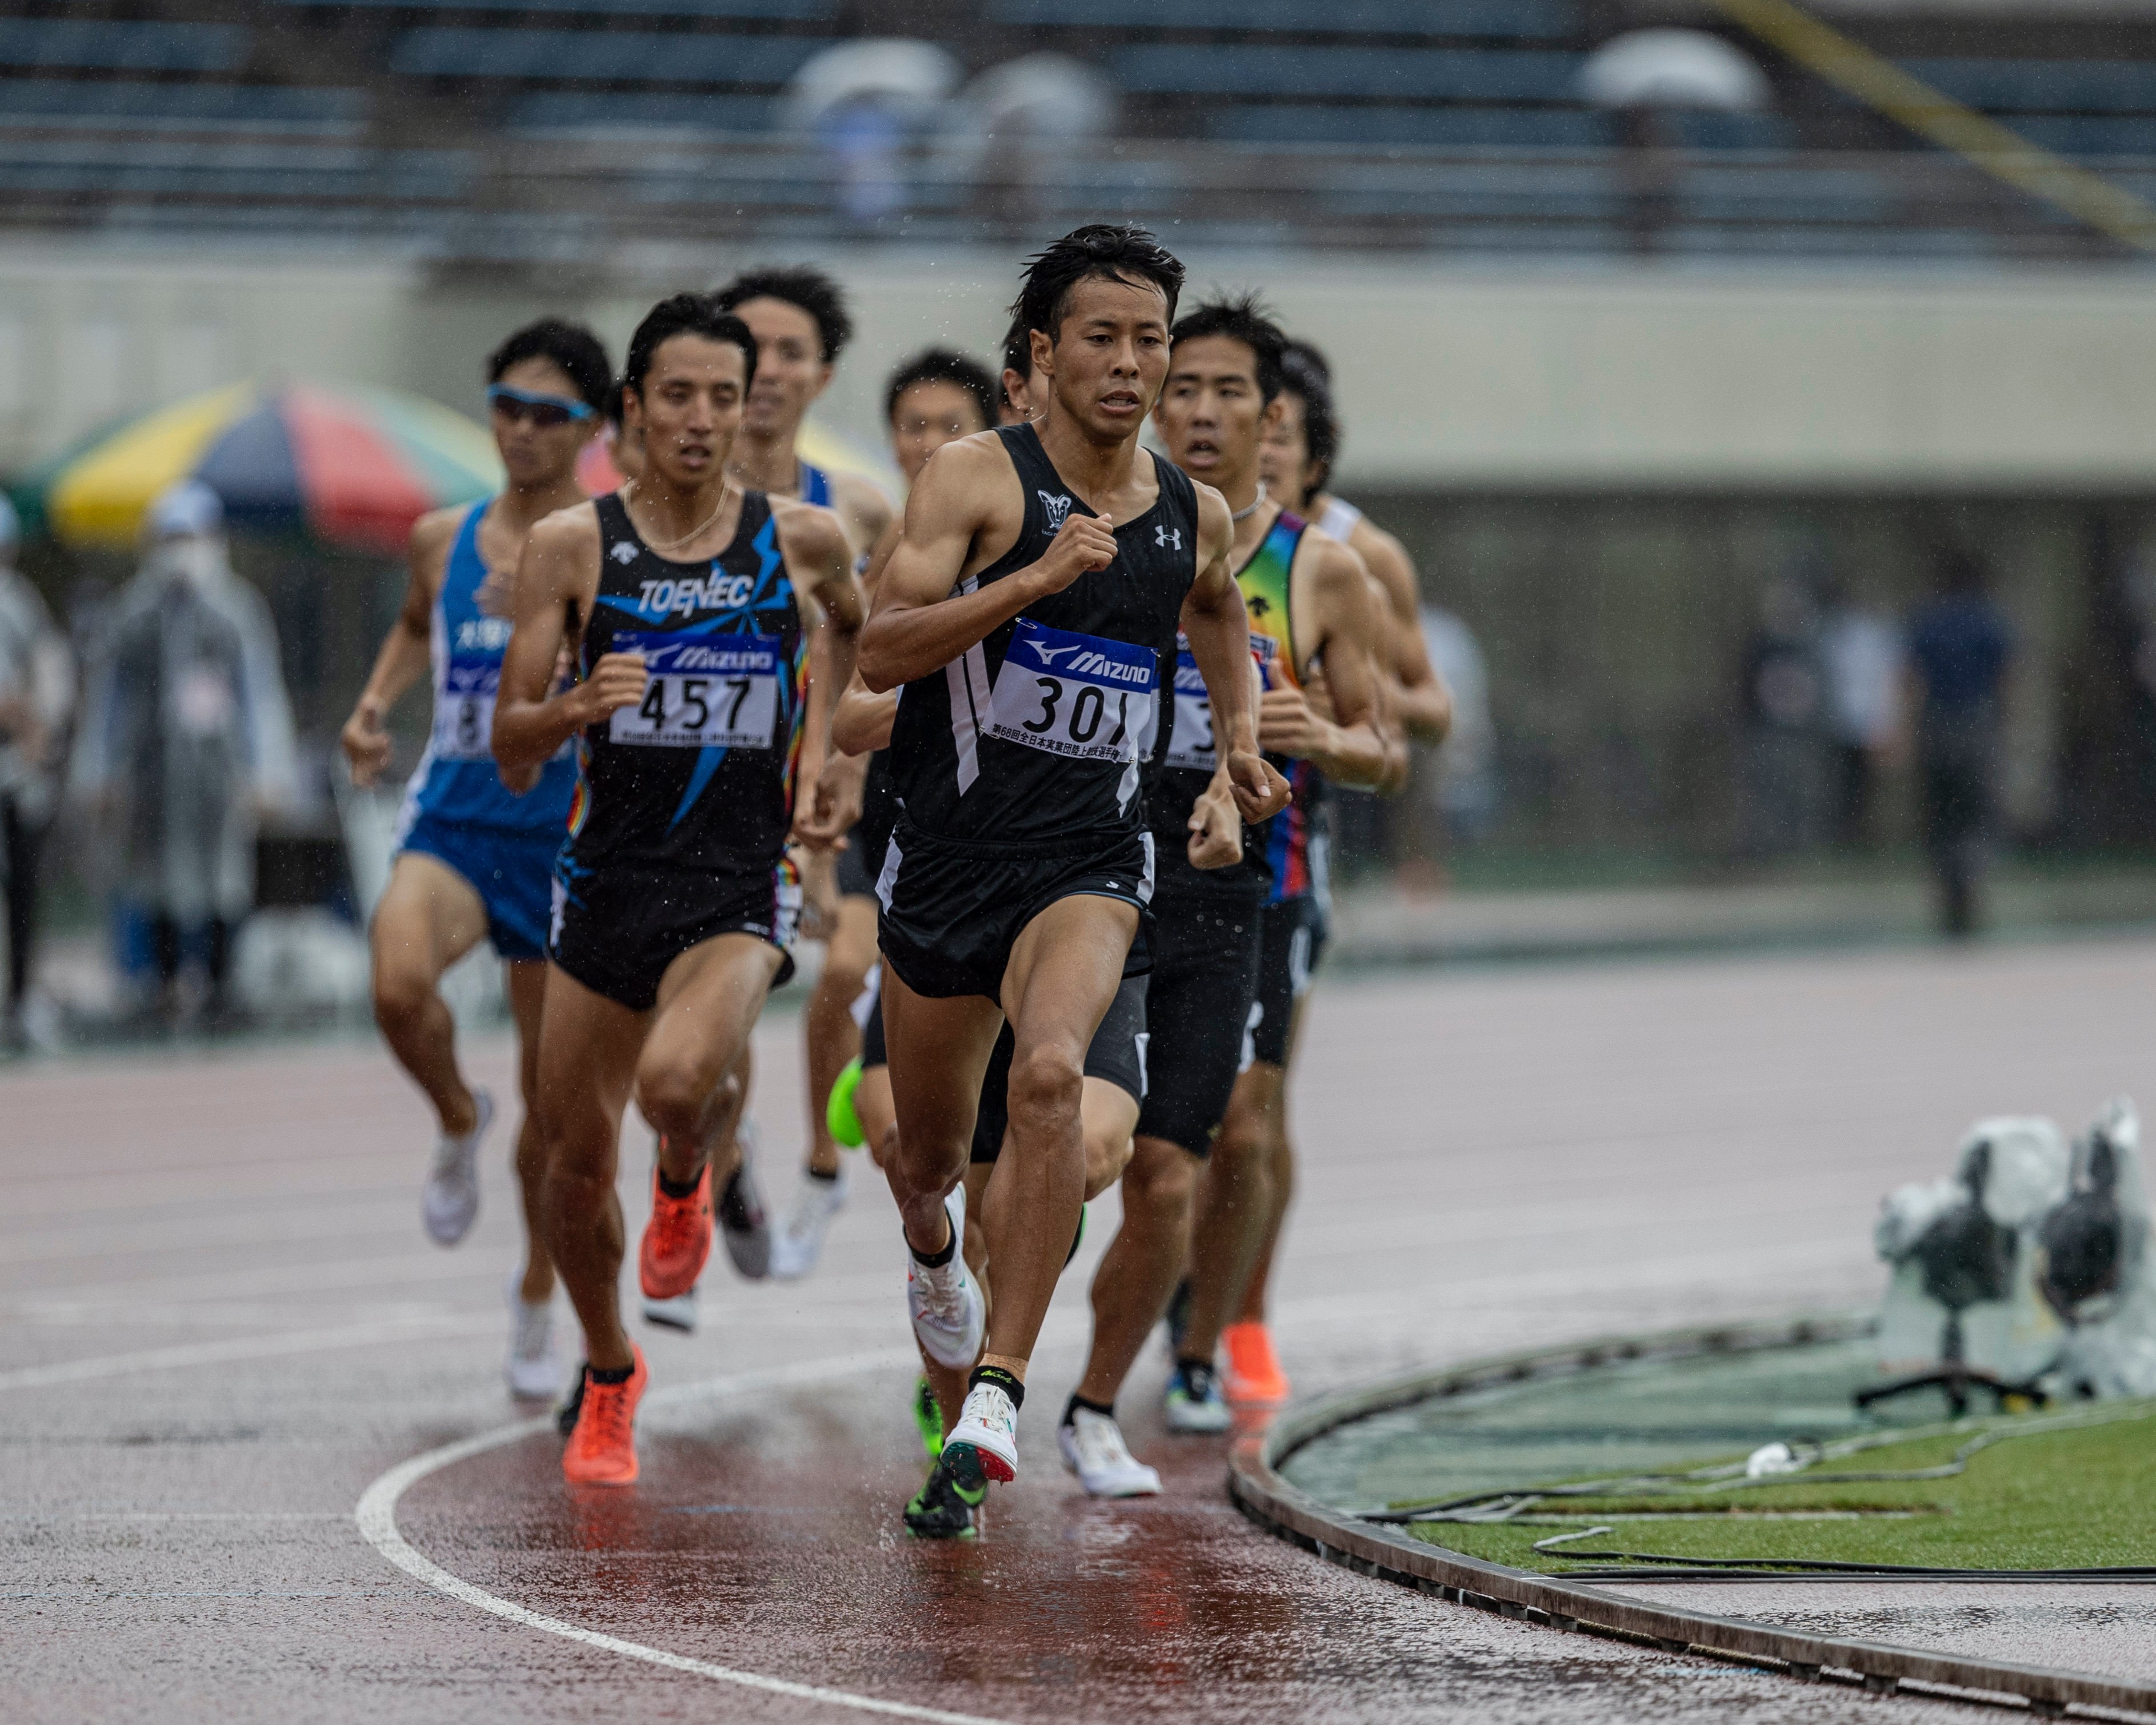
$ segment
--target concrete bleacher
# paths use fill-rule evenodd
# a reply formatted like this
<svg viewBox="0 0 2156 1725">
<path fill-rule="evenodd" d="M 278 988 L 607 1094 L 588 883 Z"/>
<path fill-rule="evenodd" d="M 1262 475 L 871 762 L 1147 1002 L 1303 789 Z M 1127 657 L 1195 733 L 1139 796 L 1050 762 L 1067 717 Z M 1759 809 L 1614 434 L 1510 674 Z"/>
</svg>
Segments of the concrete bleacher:
<svg viewBox="0 0 2156 1725">
<path fill-rule="evenodd" d="M 997 23 L 1088 31 L 1287 33 L 1321 35 L 1378 34 L 1419 38 L 1448 37 L 1522 39 L 1564 38 L 1579 29 L 1578 8 L 1569 0 L 988 0 L 985 15 Z"/>
<path fill-rule="evenodd" d="M 245 27 L 234 24 L 44 18 L 0 18 L 0 66 L 28 69 L 203 74 L 236 71 L 247 59 L 252 33 Z"/>
<path fill-rule="evenodd" d="M 783 85 L 825 43 L 817 39 L 772 36 L 678 35 L 645 31 L 432 27 L 412 29 L 398 39 L 388 56 L 391 70 L 413 78 L 596 82 L 775 88 Z"/>
<path fill-rule="evenodd" d="M 361 133 L 367 125 L 371 100 L 366 90 L 194 83 L 176 84 L 38 79 L 0 79 L 0 128 L 153 132 L 264 133 L 348 137 Z"/>
<path fill-rule="evenodd" d="M 325 11 L 353 8 L 386 12 L 529 14 L 557 13 L 600 18 L 626 15 L 654 18 L 722 19 L 732 22 L 793 23 L 833 21 L 839 14 L 838 0 L 269 0 L 273 5 Z"/>
</svg>

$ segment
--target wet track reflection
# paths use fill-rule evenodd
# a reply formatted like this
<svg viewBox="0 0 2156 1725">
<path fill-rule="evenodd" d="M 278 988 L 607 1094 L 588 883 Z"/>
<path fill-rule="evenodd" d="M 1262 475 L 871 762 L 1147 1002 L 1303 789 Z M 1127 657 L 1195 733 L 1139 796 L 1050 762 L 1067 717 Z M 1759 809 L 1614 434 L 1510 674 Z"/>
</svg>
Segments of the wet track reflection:
<svg viewBox="0 0 2156 1725">
<path fill-rule="evenodd" d="M 486 1610 L 394 1567 L 354 1528 L 353 1507 L 387 1470 L 516 1418 L 497 1375 L 515 1228 L 503 1143 L 492 1147 L 480 1227 L 453 1255 L 420 1237 L 416 1194 L 427 1139 L 419 1106 L 377 1050 L 352 1046 L 250 1050 L 208 1061 L 82 1062 L 0 1076 L 0 1713 L 10 1722 L 92 1719 L 591 1722 L 593 1718 L 839 1720 L 844 1707 L 649 1664 Z M 1324 1564 L 1251 1528 L 1226 1503 L 1221 1443 L 1170 1438 L 1156 1415 L 1163 1363 L 1149 1352 L 1123 1404 L 1132 1448 L 1167 1477 L 1159 1500 L 1091 1503 L 1059 1466 L 1051 1427 L 1084 1344 L 1083 1286 L 1116 1220 L 1107 1199 L 1050 1317 L 1023 1424 L 1024 1478 L 993 1496 L 984 1539 L 943 1547 L 906 1539 L 897 1514 L 923 1469 L 907 1414 L 900 1260 L 889 1199 L 859 1178 L 818 1276 L 796 1285 L 710 1283 L 701 1334 L 649 1338 L 655 1399 L 634 1491 L 572 1495 L 547 1435 L 502 1444 L 418 1479 L 397 1507 L 403 1537 L 446 1574 L 533 1614 L 679 1657 L 908 1707 L 1011 1722 L 1153 1717 L 1240 1721 L 1950 1718 L 1952 1708 L 1818 1689 L 1475 1614 Z M 1281 1351 L 1306 1392 L 1412 1365 L 1621 1330 L 1850 1301 L 1876 1286 L 1868 1228 L 1881 1190 L 1930 1171 L 1973 1115 L 2009 1109 L 2076 1116 L 2122 1088 L 2156 1096 L 2142 1011 L 2156 947 L 2096 947 L 1532 971 L 1331 984 L 1317 1000 L 1297 1110 L 1307 1168 L 1280 1287 Z M 774 1020 L 758 1041 L 770 1197 L 788 1195 L 797 1025 Z M 834 1375 L 697 1399 L 684 1385 L 803 1366 Z M 633 1136 L 624 1192 L 638 1224 L 644 1139 Z M 506 1048 L 478 1057 L 505 1080 Z"/>
</svg>

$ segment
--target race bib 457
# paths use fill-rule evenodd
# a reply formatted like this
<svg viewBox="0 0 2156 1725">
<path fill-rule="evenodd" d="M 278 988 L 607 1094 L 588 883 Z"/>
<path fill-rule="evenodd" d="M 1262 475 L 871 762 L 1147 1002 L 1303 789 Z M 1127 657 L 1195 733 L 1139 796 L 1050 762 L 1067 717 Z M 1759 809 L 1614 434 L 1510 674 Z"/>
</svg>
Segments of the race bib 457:
<svg viewBox="0 0 2156 1725">
<path fill-rule="evenodd" d="M 762 748 L 772 747 L 778 721 L 782 643 L 777 636 L 743 634 L 699 636 L 620 632 L 614 636 L 613 650 L 641 652 L 649 679 L 644 697 L 638 705 L 618 709 L 610 716 L 608 736 L 613 743 L 634 746 L 693 747 L 719 747 Z"/>
<path fill-rule="evenodd" d="M 992 691 L 989 735 L 1071 759 L 1134 762 L 1142 737 L 1151 734 L 1158 676 L 1154 655 L 1149 649 L 1103 638 L 1059 630 L 1020 617 Z"/>
</svg>

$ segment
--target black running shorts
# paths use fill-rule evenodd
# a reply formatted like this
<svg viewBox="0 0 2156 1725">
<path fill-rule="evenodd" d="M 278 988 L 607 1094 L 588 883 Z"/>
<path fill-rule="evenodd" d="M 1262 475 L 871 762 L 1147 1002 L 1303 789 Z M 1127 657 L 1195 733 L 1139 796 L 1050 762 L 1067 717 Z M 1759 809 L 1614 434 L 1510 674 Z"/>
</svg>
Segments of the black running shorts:
<svg viewBox="0 0 2156 1725">
<path fill-rule="evenodd" d="M 1147 978 L 1125 978 L 1086 1053 L 1084 1075 L 1112 1083 L 1141 1102 L 1145 1099 L 1147 1073 Z M 999 1034 L 980 1097 L 970 1160 L 986 1163 L 996 1161 L 1006 1126 L 1009 1070 L 1014 1045 L 1008 1024 Z M 881 1010 L 880 988 L 875 991 L 864 1025 L 861 1062 L 864 1071 L 888 1065 Z"/>
<path fill-rule="evenodd" d="M 875 884 L 873 870 L 864 848 L 866 841 L 862 825 L 858 824 L 849 831 L 847 846 L 837 853 L 835 873 L 836 890 L 841 897 L 874 896 Z"/>
<path fill-rule="evenodd" d="M 760 937 L 780 949 L 783 961 L 772 986 L 782 985 L 793 974 L 792 944 L 802 902 L 798 877 L 789 862 L 749 875 L 617 866 L 555 879 L 547 957 L 576 982 L 634 1012 L 651 1010 L 665 971 L 681 954 L 720 935 L 738 932 Z"/>
<path fill-rule="evenodd" d="M 1286 1067 L 1294 1006 L 1308 989 L 1328 938 L 1324 903 L 1313 894 L 1270 903 L 1265 909 L 1258 985 L 1249 1040 L 1244 1051 L 1246 1060 Z"/>
<path fill-rule="evenodd" d="M 1116 837 L 1098 849 L 1047 855 L 1030 847 L 994 845 L 930 838 L 901 820 L 886 852 L 875 889 L 880 906 L 879 938 L 884 960 L 915 993 L 935 999 L 978 994 L 998 1002 L 1013 945 L 1032 920 L 1054 902 L 1076 896 L 1101 896 L 1129 902 L 1143 915 L 1153 887 L 1152 835 L 1142 831 Z"/>
<path fill-rule="evenodd" d="M 1137 1130 L 1138 1135 L 1165 1140 L 1201 1158 L 1207 1155 L 1223 1119 L 1243 1057 L 1245 1036 L 1258 983 L 1265 916 L 1262 894 L 1177 890 L 1172 878 L 1155 898 L 1151 932 L 1152 965 L 1147 981 L 1148 1086 Z"/>
<path fill-rule="evenodd" d="M 1147 1084 L 1147 978 L 1138 975 L 1124 978 L 1086 1054 L 1084 1076 L 1107 1081 L 1142 1104 Z M 1007 1023 L 999 1034 L 982 1088 L 970 1157 L 973 1163 L 993 1163 L 998 1159 L 1008 1123 L 1008 1086 L 1015 1040 Z"/>
</svg>

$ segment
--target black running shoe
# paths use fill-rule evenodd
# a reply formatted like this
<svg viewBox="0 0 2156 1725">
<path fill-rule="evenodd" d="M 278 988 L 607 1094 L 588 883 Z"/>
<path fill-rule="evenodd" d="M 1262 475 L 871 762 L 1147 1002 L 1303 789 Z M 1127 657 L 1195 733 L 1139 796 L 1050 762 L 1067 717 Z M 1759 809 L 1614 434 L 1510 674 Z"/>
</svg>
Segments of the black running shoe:
<svg viewBox="0 0 2156 1725">
<path fill-rule="evenodd" d="M 1188 1329 L 1193 1294 L 1191 1281 L 1187 1276 L 1178 1281 L 1167 1307 L 1165 1317 L 1171 1358 L 1180 1358 Z"/>
<path fill-rule="evenodd" d="M 903 1515 L 909 1531 L 916 1538 L 938 1539 L 978 1538 L 979 1530 L 978 1512 L 985 1499 L 989 1481 L 978 1455 L 970 1445 L 945 1450 L 935 1462 L 921 1490 L 907 1506 Z"/>
<path fill-rule="evenodd" d="M 576 1371 L 572 1384 L 567 1397 L 555 1412 L 555 1421 L 559 1433 L 565 1440 L 573 1433 L 580 1411 L 588 1372 L 588 1363 L 581 1363 Z"/>
</svg>

